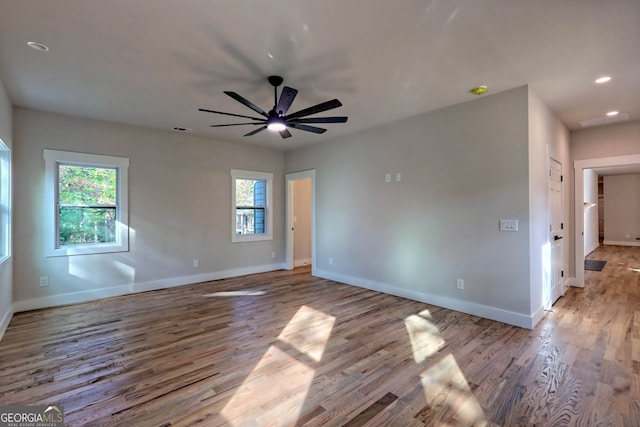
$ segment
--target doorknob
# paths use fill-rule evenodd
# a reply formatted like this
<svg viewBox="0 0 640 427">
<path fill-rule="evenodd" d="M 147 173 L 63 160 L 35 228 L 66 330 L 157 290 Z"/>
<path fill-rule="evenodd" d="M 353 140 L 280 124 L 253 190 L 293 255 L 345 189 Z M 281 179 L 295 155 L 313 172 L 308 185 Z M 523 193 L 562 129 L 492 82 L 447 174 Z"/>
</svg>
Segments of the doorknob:
<svg viewBox="0 0 640 427">
<path fill-rule="evenodd" d="M 554 239 L 555 241 L 560 240 L 564 237 L 560 236 L 556 236 L 558 235 L 554 236 Z"/>
</svg>

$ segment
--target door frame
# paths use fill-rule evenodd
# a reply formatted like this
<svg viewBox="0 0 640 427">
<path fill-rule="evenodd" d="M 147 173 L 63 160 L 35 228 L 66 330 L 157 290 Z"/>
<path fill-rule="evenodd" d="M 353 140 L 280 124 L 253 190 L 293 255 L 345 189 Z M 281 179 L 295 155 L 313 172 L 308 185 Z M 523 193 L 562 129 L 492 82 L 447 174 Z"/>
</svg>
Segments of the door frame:
<svg viewBox="0 0 640 427">
<path fill-rule="evenodd" d="M 315 239 L 315 169 L 298 172 L 288 173 L 285 176 L 285 187 L 286 193 L 285 197 L 286 209 L 286 232 L 285 255 L 285 269 L 290 270 L 294 269 L 294 260 L 293 205 L 293 181 L 310 178 L 311 180 L 311 266 L 312 270 L 310 274 L 315 275 L 316 262 Z"/>
<path fill-rule="evenodd" d="M 580 287 L 584 287 L 584 261 L 585 257 L 584 250 L 584 210 L 583 206 L 584 200 L 584 169 L 595 169 L 607 167 L 640 165 L 640 154 L 632 155 L 598 158 L 594 159 L 578 160 L 574 161 L 574 244 L 575 266 L 575 278 L 573 286 Z"/>
</svg>

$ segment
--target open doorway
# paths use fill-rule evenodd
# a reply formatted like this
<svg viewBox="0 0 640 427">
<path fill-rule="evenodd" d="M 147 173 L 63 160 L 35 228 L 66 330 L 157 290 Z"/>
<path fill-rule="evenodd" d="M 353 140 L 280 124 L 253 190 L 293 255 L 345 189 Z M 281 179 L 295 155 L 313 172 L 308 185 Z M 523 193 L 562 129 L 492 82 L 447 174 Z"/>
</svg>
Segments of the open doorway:
<svg viewBox="0 0 640 427">
<path fill-rule="evenodd" d="M 286 258 L 285 267 L 290 270 L 300 266 L 311 265 L 313 275 L 315 266 L 315 170 L 286 174 L 286 223 L 287 227 L 286 246 Z"/>
<path fill-rule="evenodd" d="M 585 197 L 585 171 L 593 170 L 595 175 L 606 175 L 615 170 L 616 174 L 624 170 L 627 173 L 638 173 L 635 171 L 640 171 L 640 155 L 629 155 L 623 156 L 583 160 L 578 160 L 574 162 L 575 177 L 574 182 L 574 244 L 575 266 L 575 280 L 573 285 L 579 287 L 584 287 L 585 232 L 585 211 L 597 206 L 597 200 L 587 200 Z M 595 231 L 597 232 L 597 222 Z"/>
</svg>

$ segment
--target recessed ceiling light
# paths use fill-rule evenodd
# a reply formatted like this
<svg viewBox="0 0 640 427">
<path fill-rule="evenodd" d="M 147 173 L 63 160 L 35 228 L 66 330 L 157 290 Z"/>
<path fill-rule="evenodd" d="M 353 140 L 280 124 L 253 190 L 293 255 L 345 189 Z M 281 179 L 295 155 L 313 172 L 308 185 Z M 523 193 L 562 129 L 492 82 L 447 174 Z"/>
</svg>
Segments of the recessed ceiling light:
<svg viewBox="0 0 640 427">
<path fill-rule="evenodd" d="M 30 41 L 26 44 L 30 47 L 38 51 L 46 52 L 50 50 L 49 47 L 41 43 L 36 42 L 32 41 Z"/>
<path fill-rule="evenodd" d="M 488 89 L 489 88 L 485 85 L 479 85 L 481 86 L 477 86 L 471 89 L 470 92 L 471 93 L 475 95 L 482 95 L 486 93 Z"/>
<path fill-rule="evenodd" d="M 598 78 L 593 82 L 600 84 L 606 83 L 612 80 L 612 77 L 610 76 L 603 76 Z"/>
<path fill-rule="evenodd" d="M 605 114 L 610 117 L 612 116 L 615 116 L 619 114 L 619 112 L 614 110 L 615 111 L 610 111 Z"/>
</svg>

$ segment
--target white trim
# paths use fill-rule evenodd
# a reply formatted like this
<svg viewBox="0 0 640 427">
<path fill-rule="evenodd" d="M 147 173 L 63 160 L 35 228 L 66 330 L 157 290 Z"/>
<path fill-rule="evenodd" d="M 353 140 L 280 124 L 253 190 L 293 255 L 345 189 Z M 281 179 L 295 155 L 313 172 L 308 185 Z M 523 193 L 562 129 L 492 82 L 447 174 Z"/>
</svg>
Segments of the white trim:
<svg viewBox="0 0 640 427">
<path fill-rule="evenodd" d="M 0 138 L 0 162 L 4 162 L 4 167 L 0 163 L 0 204 L 6 208 L 0 210 L 1 215 L 0 222 L 2 241 L 0 241 L 0 264 L 10 259 L 12 251 L 12 213 L 13 209 L 12 204 L 12 175 L 11 171 L 12 163 L 12 155 L 11 151 Z"/>
<path fill-rule="evenodd" d="M 316 228 L 315 223 L 315 197 L 315 178 L 316 172 L 314 168 L 310 170 L 290 173 L 285 174 L 286 186 L 285 184 L 286 193 L 285 197 L 286 209 L 286 233 L 285 256 L 285 268 L 291 270 L 296 266 L 294 258 L 294 233 L 292 233 L 293 223 L 293 181 L 309 178 L 311 179 L 311 259 L 310 261 L 312 270 L 311 274 L 316 276 L 315 265 L 316 254 L 315 231 Z"/>
<path fill-rule="evenodd" d="M 631 246 L 635 247 L 640 246 L 640 241 L 614 241 L 604 240 L 603 244 L 605 245 L 626 246 Z"/>
<path fill-rule="evenodd" d="M 96 289 L 78 292 L 69 293 L 18 301 L 14 303 L 14 312 L 20 312 L 27 311 L 50 307 L 84 302 L 111 297 L 169 288 L 186 285 L 223 279 L 227 278 L 267 272 L 284 269 L 282 264 L 270 264 L 258 266 L 241 268 L 187 276 L 176 277 L 145 282 L 122 285 L 113 287 Z"/>
<path fill-rule="evenodd" d="M 294 262 L 294 266 L 297 267 L 304 266 L 312 264 L 311 259 L 312 258 L 306 258 L 308 259 L 303 259 L 295 260 Z"/>
<path fill-rule="evenodd" d="M 584 250 L 584 211 L 583 206 L 584 200 L 584 182 L 583 169 L 596 169 L 600 167 L 604 167 L 634 165 L 640 164 L 640 154 L 636 155 L 630 155 L 600 158 L 574 161 L 574 248 L 575 278 L 573 282 L 573 286 L 580 287 L 584 287 L 584 261 L 585 257 Z"/>
<path fill-rule="evenodd" d="M 235 169 L 231 169 L 231 239 L 232 243 L 248 242 L 273 240 L 273 226 L 272 203 L 273 173 L 269 172 L 261 172 Z M 266 181 L 266 190 L 265 223 L 266 232 L 259 234 L 236 234 L 236 179 L 258 180 L 262 180 Z"/>
<path fill-rule="evenodd" d="M 49 257 L 120 252 L 125 252 L 129 250 L 128 203 L 128 170 L 129 158 L 44 149 L 43 154 L 45 161 L 45 246 L 45 256 Z M 62 163 L 68 165 L 115 168 L 117 172 L 117 199 L 116 242 L 112 243 L 79 245 L 59 246 L 57 232 L 57 202 L 56 198 L 57 176 L 57 166 Z"/>
<path fill-rule="evenodd" d="M 6 331 L 15 311 L 14 309 L 14 305 L 9 306 L 7 313 L 6 311 L 0 321 L 0 343 Z"/>
<path fill-rule="evenodd" d="M 564 282 L 564 291 L 563 295 L 565 295 L 567 290 L 570 286 L 574 286 L 573 281 L 574 283 L 575 278 L 567 277 Z"/>
<path fill-rule="evenodd" d="M 324 270 L 316 270 L 314 275 L 319 277 L 354 286 L 401 297 L 481 317 L 528 329 L 533 329 L 537 323 L 541 320 L 545 313 L 542 306 L 531 315 L 526 315 L 494 307 L 464 301 L 448 297 L 400 288 L 387 284 L 367 279 L 340 274 Z"/>
</svg>

